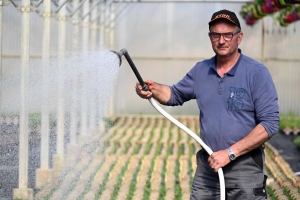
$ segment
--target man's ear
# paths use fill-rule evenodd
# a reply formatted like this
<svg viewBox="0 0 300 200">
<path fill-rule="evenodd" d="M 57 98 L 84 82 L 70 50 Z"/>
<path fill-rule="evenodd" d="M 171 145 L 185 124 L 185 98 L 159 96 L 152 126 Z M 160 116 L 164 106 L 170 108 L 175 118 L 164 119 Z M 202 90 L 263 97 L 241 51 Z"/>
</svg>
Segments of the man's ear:
<svg viewBox="0 0 300 200">
<path fill-rule="evenodd" d="M 240 44 L 243 38 L 243 32 L 240 32 L 238 35 L 238 46 Z"/>
</svg>

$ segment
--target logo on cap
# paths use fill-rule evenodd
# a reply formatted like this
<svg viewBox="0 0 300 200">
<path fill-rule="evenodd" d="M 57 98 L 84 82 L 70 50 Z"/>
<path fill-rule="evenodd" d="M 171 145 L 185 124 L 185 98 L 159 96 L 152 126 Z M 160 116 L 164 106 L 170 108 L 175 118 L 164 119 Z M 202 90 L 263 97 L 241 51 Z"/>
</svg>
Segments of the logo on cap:
<svg viewBox="0 0 300 200">
<path fill-rule="evenodd" d="M 230 20 L 231 20 L 230 16 L 226 14 L 221 14 L 217 15 L 214 19 L 222 18 L 226 18 Z"/>
</svg>

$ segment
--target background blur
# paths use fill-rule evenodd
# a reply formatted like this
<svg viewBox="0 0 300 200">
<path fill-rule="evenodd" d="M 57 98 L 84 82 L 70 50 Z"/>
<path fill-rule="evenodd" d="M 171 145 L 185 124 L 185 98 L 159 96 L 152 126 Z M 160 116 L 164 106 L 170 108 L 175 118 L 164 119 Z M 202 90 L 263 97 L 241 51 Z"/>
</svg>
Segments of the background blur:
<svg viewBox="0 0 300 200">
<path fill-rule="evenodd" d="M 160 83 L 173 84 L 180 80 L 197 62 L 214 56 L 208 35 L 208 22 L 215 11 L 226 9 L 236 12 L 240 20 L 244 38 L 240 47 L 245 55 L 264 63 L 271 73 L 278 91 L 280 110 L 282 114 L 292 111 L 296 115 L 300 115 L 300 108 L 298 104 L 300 98 L 299 89 L 300 61 L 299 57 L 300 39 L 300 23 L 294 23 L 286 27 L 282 27 L 270 16 L 265 17 L 252 26 L 248 26 L 239 14 L 241 7 L 248 1 L 180 1 L 176 2 L 158 1 L 142 1 L 136 2 L 126 2 L 116 3 L 114 21 L 113 37 L 104 45 L 106 49 L 113 49 L 117 51 L 126 48 L 144 79 L 151 79 Z M 20 53 L 21 14 L 13 5 L 3 6 L 2 49 L 2 78 L 1 111 L 19 110 Z M 116 114 L 134 114 L 138 113 L 153 114 L 157 111 L 149 105 L 147 101 L 139 99 L 134 90 L 136 79 L 125 59 L 119 72 L 113 100 L 112 112 Z M 31 60 L 42 56 L 43 17 L 32 11 L 30 25 L 30 50 Z M 51 56 L 58 56 L 58 19 L 54 15 L 51 19 Z M 194 100 L 178 108 L 164 108 L 172 114 L 196 114 L 200 113 Z M 72 51 L 72 35 L 73 27 L 71 18 L 66 22 L 66 45 L 67 51 Z M 29 108 L 38 109 L 39 99 L 36 94 L 30 96 Z M 30 65 L 30 77 L 29 81 L 33 81 L 35 77 L 41 76 L 41 71 Z M 71 14 L 73 0 L 67 5 Z M 89 39 L 89 49 L 93 45 L 93 41 Z M 52 9 L 57 10 L 56 6 L 52 3 Z M 55 98 L 55 94 L 51 94 L 51 98 Z M 78 51 L 82 51 L 79 44 Z M 42 11 L 43 4 L 39 7 Z M 98 39 L 103 36 L 97 35 Z"/>
</svg>

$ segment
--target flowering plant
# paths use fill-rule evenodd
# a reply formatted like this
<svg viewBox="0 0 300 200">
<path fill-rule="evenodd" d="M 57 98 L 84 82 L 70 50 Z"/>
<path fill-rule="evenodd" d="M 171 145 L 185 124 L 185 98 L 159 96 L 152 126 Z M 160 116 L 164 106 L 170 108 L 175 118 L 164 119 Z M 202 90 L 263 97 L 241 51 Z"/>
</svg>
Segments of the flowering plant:
<svg viewBox="0 0 300 200">
<path fill-rule="evenodd" d="M 292 23 L 296 21 L 300 20 L 300 6 L 297 6 L 293 7 L 289 7 L 285 9 L 280 11 L 278 16 L 277 18 L 281 26 L 287 26 Z"/>
<path fill-rule="evenodd" d="M 277 18 L 282 26 L 286 26 L 291 23 L 295 21 L 299 20 L 299 14 L 298 10 L 293 10 L 293 12 L 290 12 L 292 8 L 300 7 L 295 5 L 300 2 L 300 0 L 256 0 L 253 2 L 247 3 L 241 7 L 240 15 L 245 19 L 247 25 L 254 25 L 257 21 L 258 20 L 266 16 L 283 10 L 283 13 Z M 284 15 L 289 11 L 288 16 Z"/>
</svg>

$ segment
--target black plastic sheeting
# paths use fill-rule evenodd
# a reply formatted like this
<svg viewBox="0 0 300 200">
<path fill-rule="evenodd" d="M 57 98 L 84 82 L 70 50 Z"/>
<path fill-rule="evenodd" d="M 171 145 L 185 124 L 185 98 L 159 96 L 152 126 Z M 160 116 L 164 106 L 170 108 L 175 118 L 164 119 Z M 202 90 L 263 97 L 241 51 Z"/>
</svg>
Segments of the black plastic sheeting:
<svg viewBox="0 0 300 200">
<path fill-rule="evenodd" d="M 269 140 L 269 142 L 280 154 L 283 158 L 290 166 L 292 170 L 296 173 L 296 172 L 300 172 L 300 150 L 296 145 L 294 142 L 294 141 L 297 136 L 292 134 L 290 135 L 285 135 L 284 133 L 280 132 L 279 132 Z"/>
</svg>

